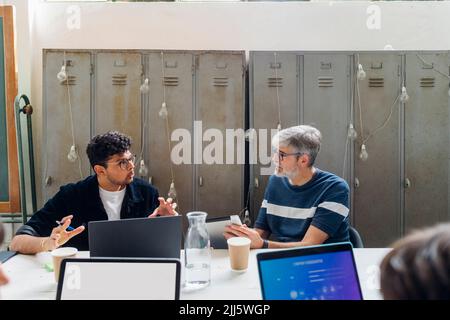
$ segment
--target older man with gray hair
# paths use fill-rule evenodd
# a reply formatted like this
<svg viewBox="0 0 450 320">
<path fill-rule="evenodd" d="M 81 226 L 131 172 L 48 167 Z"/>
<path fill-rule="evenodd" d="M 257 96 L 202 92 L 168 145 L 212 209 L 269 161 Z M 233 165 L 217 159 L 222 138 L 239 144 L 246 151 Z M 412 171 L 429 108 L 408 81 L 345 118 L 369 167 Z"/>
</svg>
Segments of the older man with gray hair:
<svg viewBox="0 0 450 320">
<path fill-rule="evenodd" d="M 349 187 L 345 180 L 333 174 L 314 167 L 314 163 L 320 149 L 322 137 L 320 131 L 312 126 L 300 125 L 281 130 L 272 138 L 272 145 L 274 149 L 273 161 L 276 165 L 275 174 L 270 177 L 266 190 L 263 203 L 253 229 L 243 226 L 230 225 L 225 230 L 224 235 L 227 239 L 234 236 L 241 236 L 248 237 L 251 241 L 251 248 L 283 248 L 349 241 L 349 224 L 348 220 L 349 208 Z M 274 240 L 269 241 L 269 237 Z"/>
</svg>

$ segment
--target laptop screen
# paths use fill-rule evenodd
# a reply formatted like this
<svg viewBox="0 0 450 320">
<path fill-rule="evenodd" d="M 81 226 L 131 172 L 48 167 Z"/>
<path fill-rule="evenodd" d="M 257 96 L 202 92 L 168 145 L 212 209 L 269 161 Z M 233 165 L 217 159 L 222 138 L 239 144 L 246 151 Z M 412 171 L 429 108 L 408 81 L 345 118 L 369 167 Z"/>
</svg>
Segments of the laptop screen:
<svg viewBox="0 0 450 320">
<path fill-rule="evenodd" d="M 362 296 L 351 244 L 326 245 L 289 250 L 277 251 L 258 254 L 258 266 L 263 298 L 271 300 L 361 300 Z"/>
<path fill-rule="evenodd" d="M 130 259 L 124 260 L 106 258 L 102 259 L 97 258 L 95 259 L 67 259 L 62 262 L 60 277 L 58 285 L 57 299 L 66 300 L 168 300 L 179 299 L 180 267 L 180 262 L 175 259 Z"/>
</svg>

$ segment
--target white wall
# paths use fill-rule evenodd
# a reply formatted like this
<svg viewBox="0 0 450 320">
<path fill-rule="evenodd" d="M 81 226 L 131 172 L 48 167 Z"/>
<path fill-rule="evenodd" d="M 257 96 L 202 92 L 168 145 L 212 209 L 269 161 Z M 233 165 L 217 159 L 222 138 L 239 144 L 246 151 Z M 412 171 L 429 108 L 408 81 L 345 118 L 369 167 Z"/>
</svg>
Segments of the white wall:
<svg viewBox="0 0 450 320">
<path fill-rule="evenodd" d="M 49 3 L 39 0 L 22 0 L 2 2 L 16 4 L 18 12 L 17 27 L 18 38 L 19 82 L 20 92 L 29 94 L 37 111 L 33 117 L 38 190 L 42 179 L 41 152 L 40 148 L 42 128 L 42 48 L 102 49 L 162 49 L 237 50 L 383 50 L 387 44 L 398 50 L 450 50 L 450 18 L 450 2 L 357 2 L 353 1 L 333 2 L 294 2 L 190 3 Z M 380 29 L 369 29 L 367 23 L 373 22 L 374 10 L 380 9 Z M 67 26 L 76 22 L 76 12 L 80 11 L 80 28 L 71 29 Z"/>
</svg>

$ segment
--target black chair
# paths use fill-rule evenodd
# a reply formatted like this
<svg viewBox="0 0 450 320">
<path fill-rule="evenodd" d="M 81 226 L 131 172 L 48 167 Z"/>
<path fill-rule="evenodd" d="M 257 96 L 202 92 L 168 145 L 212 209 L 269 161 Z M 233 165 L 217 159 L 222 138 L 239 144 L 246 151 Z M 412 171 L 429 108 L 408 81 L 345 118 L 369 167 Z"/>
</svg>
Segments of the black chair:
<svg viewBox="0 0 450 320">
<path fill-rule="evenodd" d="M 354 248 L 364 248 L 363 242 L 361 237 L 357 230 L 351 226 L 349 226 L 349 231 L 350 241 L 352 244 Z"/>
</svg>

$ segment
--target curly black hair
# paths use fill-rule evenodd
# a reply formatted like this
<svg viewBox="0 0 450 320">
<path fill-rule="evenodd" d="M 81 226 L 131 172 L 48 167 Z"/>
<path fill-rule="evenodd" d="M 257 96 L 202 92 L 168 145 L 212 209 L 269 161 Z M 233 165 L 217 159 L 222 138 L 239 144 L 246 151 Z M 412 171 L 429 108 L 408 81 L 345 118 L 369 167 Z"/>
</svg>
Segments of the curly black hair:
<svg viewBox="0 0 450 320">
<path fill-rule="evenodd" d="M 95 165 L 107 166 L 107 162 L 112 155 L 121 154 L 129 150 L 132 143 L 132 141 L 130 137 L 122 133 L 115 131 L 109 131 L 109 132 L 95 136 L 91 140 L 87 146 L 86 152 L 90 162 L 93 169 Z"/>
</svg>

